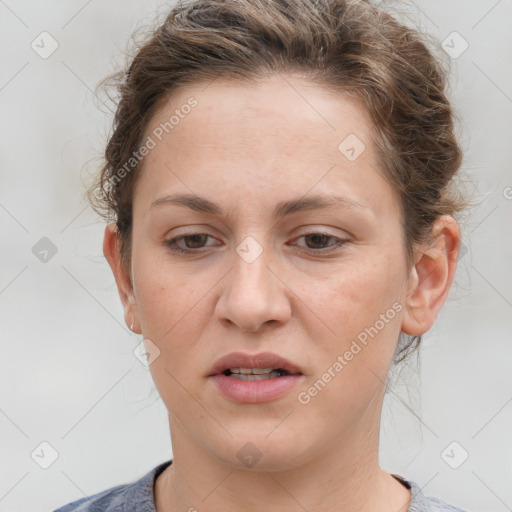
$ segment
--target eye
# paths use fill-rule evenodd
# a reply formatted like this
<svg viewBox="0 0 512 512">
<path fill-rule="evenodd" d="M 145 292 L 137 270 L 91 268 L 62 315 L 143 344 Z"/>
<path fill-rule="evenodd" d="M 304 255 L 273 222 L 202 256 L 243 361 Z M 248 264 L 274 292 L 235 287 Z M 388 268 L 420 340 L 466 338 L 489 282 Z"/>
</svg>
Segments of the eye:
<svg viewBox="0 0 512 512">
<path fill-rule="evenodd" d="M 183 235 L 164 241 L 164 245 L 172 251 L 176 253 L 189 254 L 195 252 L 201 252 L 199 250 L 209 246 L 205 245 L 208 238 L 214 238 L 209 235 L 204 233 L 195 233 L 191 234 Z M 295 240 L 306 239 L 306 246 L 305 248 L 313 252 L 330 252 L 343 245 L 349 241 L 336 237 L 327 233 L 316 232 L 305 234 Z M 328 243 L 330 239 L 333 243 Z"/>
<path fill-rule="evenodd" d="M 179 253 L 185 253 L 200 252 L 196 250 L 205 247 L 204 244 L 207 238 L 213 238 L 209 235 L 204 233 L 193 233 L 195 234 L 182 235 L 165 241 L 164 245 L 168 247 L 171 251 Z M 186 246 L 184 247 L 178 243 L 184 241 Z"/>
<path fill-rule="evenodd" d="M 302 239 L 306 239 L 306 248 L 315 252 L 330 252 L 335 249 L 340 247 L 344 244 L 348 242 L 348 240 L 339 238 L 329 234 L 325 233 L 317 232 L 319 233 L 309 233 L 301 236 L 296 240 Z M 333 243 L 327 244 L 329 240 L 335 241 Z"/>
</svg>

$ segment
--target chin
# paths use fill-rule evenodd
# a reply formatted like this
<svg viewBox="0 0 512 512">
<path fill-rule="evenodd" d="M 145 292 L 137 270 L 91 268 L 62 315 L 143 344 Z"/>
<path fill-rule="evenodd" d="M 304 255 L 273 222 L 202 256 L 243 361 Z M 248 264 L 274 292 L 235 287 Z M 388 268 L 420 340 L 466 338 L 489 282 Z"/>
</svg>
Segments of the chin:
<svg viewBox="0 0 512 512">
<path fill-rule="evenodd" d="M 314 453 L 314 447 L 308 446 L 309 438 L 299 440 L 299 436 L 282 425 L 276 429 L 277 422 L 273 420 L 271 428 L 246 428 L 240 428 L 238 432 L 227 427 L 233 436 L 216 441 L 212 453 L 237 470 L 243 470 L 259 472 L 273 472 L 286 471 L 295 469 L 307 460 L 309 452 Z"/>
</svg>

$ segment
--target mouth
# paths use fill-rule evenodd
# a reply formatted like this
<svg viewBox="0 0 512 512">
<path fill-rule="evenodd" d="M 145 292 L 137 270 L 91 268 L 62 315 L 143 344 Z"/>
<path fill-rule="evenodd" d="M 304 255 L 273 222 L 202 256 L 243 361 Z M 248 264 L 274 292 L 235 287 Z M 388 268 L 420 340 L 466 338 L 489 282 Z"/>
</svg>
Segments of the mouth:
<svg viewBox="0 0 512 512">
<path fill-rule="evenodd" d="M 235 379 L 247 381 L 258 381 L 272 379 L 292 375 L 300 375 L 300 373 L 291 373 L 285 369 L 281 368 L 275 369 L 271 367 L 269 368 L 234 368 L 226 369 L 222 374 L 228 377 Z"/>
<path fill-rule="evenodd" d="M 299 366 L 282 357 L 277 354 L 270 352 L 265 352 L 257 354 L 249 354 L 242 352 L 234 352 L 218 359 L 209 372 L 208 376 L 224 375 L 234 379 L 245 380 L 264 380 L 293 375 L 302 375 L 303 371 Z"/>
<path fill-rule="evenodd" d="M 227 355 L 218 360 L 213 366 L 208 376 L 215 387 L 224 397 L 233 402 L 249 404 L 255 404 L 273 401 L 283 397 L 293 390 L 299 383 L 304 381 L 306 375 L 301 368 L 280 356 L 276 354 L 268 352 L 256 354 L 249 354 L 241 352 L 236 352 Z"/>
</svg>

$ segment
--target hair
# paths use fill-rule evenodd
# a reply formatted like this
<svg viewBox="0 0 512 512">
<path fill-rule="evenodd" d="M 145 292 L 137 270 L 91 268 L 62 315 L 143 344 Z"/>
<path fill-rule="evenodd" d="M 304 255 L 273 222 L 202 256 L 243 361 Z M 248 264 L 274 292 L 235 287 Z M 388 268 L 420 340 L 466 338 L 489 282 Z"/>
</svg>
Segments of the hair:
<svg viewBox="0 0 512 512">
<path fill-rule="evenodd" d="M 181 2 L 170 11 L 161 25 L 153 29 L 123 70 L 108 77 L 100 85 L 114 86 L 119 97 L 111 135 L 106 146 L 104 163 L 87 195 L 93 209 L 105 218 L 116 222 L 123 264 L 129 268 L 131 260 L 132 210 L 134 187 L 143 162 L 132 158 L 143 143 L 143 136 L 152 117 L 178 87 L 219 78 L 249 83 L 280 72 L 295 72 L 315 83 L 360 100 L 374 123 L 374 141 L 379 168 L 398 195 L 401 208 L 404 248 L 409 268 L 412 264 L 414 244 L 429 243 L 433 224 L 440 215 L 455 215 L 467 206 L 459 191 L 451 186 L 455 174 L 462 162 L 462 152 L 454 132 L 454 112 L 447 97 L 447 64 L 428 49 L 429 35 L 404 25 L 384 10 L 361 0 L 191 0 Z M 401 361 L 420 344 L 421 335 L 402 341 L 402 332 L 395 356 L 395 363 Z"/>
</svg>

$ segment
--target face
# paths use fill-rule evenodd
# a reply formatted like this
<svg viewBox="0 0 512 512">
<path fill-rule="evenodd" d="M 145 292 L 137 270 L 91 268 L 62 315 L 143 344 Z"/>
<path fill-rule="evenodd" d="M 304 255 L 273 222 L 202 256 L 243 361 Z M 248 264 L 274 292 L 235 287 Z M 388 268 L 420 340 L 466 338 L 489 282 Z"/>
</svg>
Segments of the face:
<svg viewBox="0 0 512 512">
<path fill-rule="evenodd" d="M 410 285 L 405 256 L 398 196 L 377 169 L 370 119 L 357 101 L 291 75 L 269 77 L 256 85 L 236 84 L 218 80 L 177 91 L 152 119 L 144 136 L 149 148 L 135 190 L 133 206 L 133 236 L 131 274 L 134 295 L 129 307 L 149 345 L 152 376 L 171 417 L 171 426 L 187 434 L 188 440 L 225 462 L 241 466 L 240 449 L 261 453 L 260 468 L 290 468 L 355 436 L 377 430 L 385 380 L 395 350 L 404 315 L 404 304 Z M 272 352 L 294 364 L 299 371 L 296 377 L 274 377 L 287 383 L 252 382 L 226 376 L 211 377 L 213 363 L 233 351 L 249 354 Z M 195 202 L 179 195 L 197 196 Z M 219 379 L 232 381 L 219 387 Z"/>
</svg>

